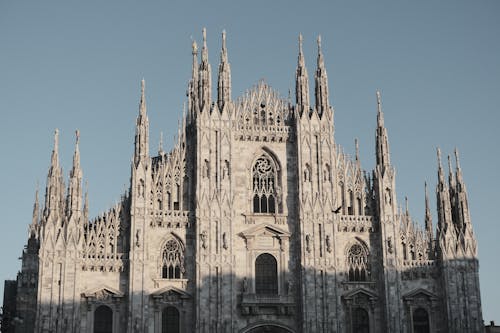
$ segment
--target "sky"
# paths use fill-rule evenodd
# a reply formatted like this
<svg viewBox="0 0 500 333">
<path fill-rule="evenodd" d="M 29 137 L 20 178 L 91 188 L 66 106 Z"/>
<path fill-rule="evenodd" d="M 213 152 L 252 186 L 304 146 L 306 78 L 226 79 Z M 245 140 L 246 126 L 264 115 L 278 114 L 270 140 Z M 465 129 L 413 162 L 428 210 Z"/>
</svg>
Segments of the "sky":
<svg viewBox="0 0 500 333">
<path fill-rule="evenodd" d="M 372 170 L 375 162 L 376 90 L 380 88 L 391 152 L 391 161 L 397 170 L 396 187 L 400 204 L 407 195 L 411 216 L 422 224 L 424 214 L 424 180 L 434 189 L 436 182 L 436 147 L 440 147 L 445 156 L 458 148 L 467 189 L 473 225 L 479 245 L 480 279 L 484 321 L 500 320 L 500 291 L 498 287 L 500 242 L 500 223 L 494 201 L 500 185 L 497 168 L 500 163 L 498 144 L 500 81 L 500 2 L 451 0 L 437 1 L 266 1 L 262 0 L 244 1 L 93 1 L 0 1 L 0 207 L 2 211 L 0 241 L 0 280 L 14 279 L 20 267 L 20 256 L 27 239 L 27 228 L 31 220 L 35 191 L 38 182 L 43 198 L 55 128 L 60 132 L 60 158 L 66 176 L 71 166 L 76 128 L 81 132 L 80 147 L 82 168 L 88 187 L 91 216 L 95 216 L 113 205 L 128 186 L 141 79 L 145 78 L 150 131 L 150 152 L 156 152 L 160 134 L 164 132 L 164 149 L 172 146 L 182 110 L 191 69 L 191 43 L 194 38 L 200 45 L 202 28 L 207 27 L 208 50 L 214 81 L 219 61 L 222 29 L 227 31 L 227 44 L 232 73 L 232 97 L 236 98 L 262 79 L 285 96 L 294 88 L 298 36 L 301 32 L 311 85 L 316 64 L 316 38 L 320 34 L 329 78 L 330 100 L 335 109 L 335 138 L 348 154 L 354 155 L 354 139 L 358 137 L 362 167 Z M 432 208 L 435 216 L 435 199 Z"/>
</svg>

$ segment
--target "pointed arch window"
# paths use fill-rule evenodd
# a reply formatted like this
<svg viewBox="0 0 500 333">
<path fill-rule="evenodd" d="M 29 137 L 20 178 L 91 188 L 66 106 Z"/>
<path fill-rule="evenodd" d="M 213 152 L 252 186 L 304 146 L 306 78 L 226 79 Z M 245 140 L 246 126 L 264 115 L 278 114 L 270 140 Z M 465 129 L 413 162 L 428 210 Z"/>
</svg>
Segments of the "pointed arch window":
<svg viewBox="0 0 500 333">
<path fill-rule="evenodd" d="M 262 154 L 255 162 L 252 169 L 253 193 L 253 213 L 278 213 L 278 180 L 277 169 L 275 163 L 267 154 Z"/>
<path fill-rule="evenodd" d="M 184 257 L 182 244 L 177 240 L 171 237 L 165 244 L 162 250 L 161 263 L 161 274 L 162 278 L 167 279 L 179 279 L 183 277 L 184 271 Z"/>
<path fill-rule="evenodd" d="M 368 251 L 360 244 L 358 243 L 351 246 L 348 251 L 348 256 L 347 260 L 348 268 L 348 279 L 353 282 L 360 281 L 368 281 Z"/>
</svg>

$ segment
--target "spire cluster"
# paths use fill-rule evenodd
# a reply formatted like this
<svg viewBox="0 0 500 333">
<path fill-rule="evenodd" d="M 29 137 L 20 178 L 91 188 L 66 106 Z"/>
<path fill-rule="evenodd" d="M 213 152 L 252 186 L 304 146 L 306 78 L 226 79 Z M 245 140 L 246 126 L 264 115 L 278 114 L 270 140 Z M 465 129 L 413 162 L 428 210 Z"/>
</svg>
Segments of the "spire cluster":
<svg viewBox="0 0 500 333">
<path fill-rule="evenodd" d="M 445 180 L 441 163 L 441 152 L 439 148 L 437 149 L 438 161 L 438 182 L 436 190 L 438 206 L 438 232 L 437 236 L 440 244 L 442 255 L 448 255 L 472 257 L 476 256 L 476 241 L 472 231 L 471 223 L 468 204 L 468 198 L 465 184 L 463 178 L 458 156 L 458 152 L 455 148 L 455 168 L 453 168 L 451 157 L 448 155 L 448 167 L 449 171 L 448 184 Z"/>
</svg>

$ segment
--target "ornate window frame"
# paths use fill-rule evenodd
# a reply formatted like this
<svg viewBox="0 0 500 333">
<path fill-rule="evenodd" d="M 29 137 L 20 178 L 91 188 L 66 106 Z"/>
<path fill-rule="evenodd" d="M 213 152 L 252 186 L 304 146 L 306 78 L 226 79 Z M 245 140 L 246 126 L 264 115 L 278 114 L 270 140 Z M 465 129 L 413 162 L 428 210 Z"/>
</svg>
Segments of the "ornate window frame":
<svg viewBox="0 0 500 333">
<path fill-rule="evenodd" d="M 370 252 L 365 242 L 360 239 L 356 238 L 356 239 L 348 243 L 345 249 L 346 271 L 347 278 L 347 282 L 354 282 L 358 283 L 369 282 L 371 281 L 370 258 Z"/>
<path fill-rule="evenodd" d="M 438 330 L 439 321 L 432 315 L 438 313 L 439 313 L 439 298 L 432 293 L 422 288 L 418 288 L 403 295 L 403 299 L 406 311 L 407 321 L 409 324 L 409 332 L 413 333 L 413 316 L 415 309 L 422 308 L 427 311 L 429 322 L 429 331 L 434 332 Z"/>
<path fill-rule="evenodd" d="M 167 280 L 180 280 L 184 279 L 185 275 L 185 246 L 181 239 L 171 232 L 165 239 L 160 248 L 160 253 L 158 257 L 157 272 L 158 279 Z M 177 247 L 178 254 L 173 254 L 174 256 L 173 258 L 171 254 L 165 254 L 170 243 L 170 250 L 174 250 L 173 245 Z M 175 277 L 177 274 L 176 265 L 176 261 L 178 261 L 179 269 L 178 273 L 179 273 L 178 277 Z M 167 267 L 167 277 L 164 277 L 164 271 L 166 265 Z M 170 272 L 170 267 L 172 264 L 172 273 L 174 277 L 169 276 Z"/>
<path fill-rule="evenodd" d="M 279 161 L 273 153 L 268 149 L 264 147 L 256 152 L 249 169 L 249 210 L 252 214 L 261 215 L 275 215 L 283 213 L 283 193 L 282 170 Z M 257 195 L 259 202 L 259 210 L 255 209 L 256 197 Z M 266 196 L 265 207 L 265 211 L 262 211 L 263 201 L 262 201 Z M 269 201 L 269 196 L 272 196 L 272 201 Z M 260 173 L 256 178 L 256 172 Z M 271 204 L 274 206 L 270 209 Z"/>
<path fill-rule="evenodd" d="M 258 314 L 262 311 L 271 311 L 275 314 L 282 315 L 292 315 L 294 311 L 293 276 L 287 273 L 289 269 L 288 265 L 289 261 L 289 243 L 290 233 L 273 225 L 267 224 L 261 224 L 251 228 L 239 234 L 245 241 L 246 245 L 246 275 L 240 280 L 241 292 L 241 308 L 244 315 Z M 263 254 L 268 254 L 273 256 L 276 261 L 277 269 L 277 294 L 271 295 L 257 294 L 255 280 L 256 275 L 255 266 L 257 258 Z"/>
<path fill-rule="evenodd" d="M 121 326 L 120 313 L 122 309 L 124 294 L 123 292 L 107 286 L 103 286 L 81 293 L 82 300 L 86 305 L 86 310 L 83 314 L 83 324 L 82 331 L 94 332 L 94 313 L 97 308 L 102 305 L 108 306 L 112 311 L 112 316 L 113 320 L 112 327 L 113 333 L 120 333 L 122 328 Z"/>
</svg>

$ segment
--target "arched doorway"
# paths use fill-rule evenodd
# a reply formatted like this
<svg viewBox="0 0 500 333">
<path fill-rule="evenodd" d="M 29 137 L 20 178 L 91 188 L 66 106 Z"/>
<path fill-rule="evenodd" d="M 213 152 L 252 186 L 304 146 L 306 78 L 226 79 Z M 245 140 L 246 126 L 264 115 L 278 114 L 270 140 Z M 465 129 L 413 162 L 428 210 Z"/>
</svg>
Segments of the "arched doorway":
<svg viewBox="0 0 500 333">
<path fill-rule="evenodd" d="M 113 312 L 111 308 L 102 304 L 101 306 L 97 307 L 94 313 L 94 333 L 112 333 L 113 329 Z"/>
<path fill-rule="evenodd" d="M 293 333 L 292 331 L 284 327 L 279 326 L 271 324 L 267 324 L 265 325 L 261 325 L 257 327 L 252 328 L 243 332 L 247 333 Z"/>
<path fill-rule="evenodd" d="M 358 307 L 353 310 L 352 319 L 352 332 L 355 333 L 369 333 L 370 331 L 369 326 L 369 315 L 367 311 L 365 309 Z"/>
<path fill-rule="evenodd" d="M 260 255 L 256 258 L 255 265 L 255 293 L 265 295 L 277 295 L 278 293 L 277 261 L 271 254 L 265 253 Z"/>
<path fill-rule="evenodd" d="M 179 312 L 176 308 L 172 306 L 167 306 L 169 307 L 164 308 L 162 312 L 162 333 L 180 333 L 180 319 Z"/>
<path fill-rule="evenodd" d="M 428 313 L 425 309 L 421 308 L 417 308 L 413 313 L 413 332 L 416 333 L 429 333 L 430 331 L 429 318 Z"/>
</svg>

